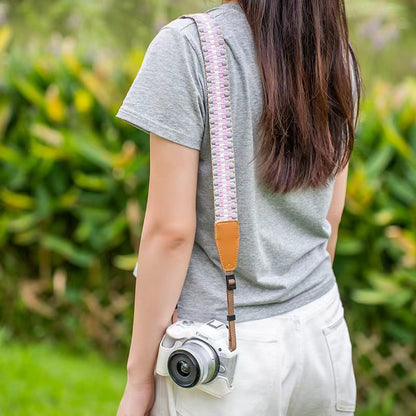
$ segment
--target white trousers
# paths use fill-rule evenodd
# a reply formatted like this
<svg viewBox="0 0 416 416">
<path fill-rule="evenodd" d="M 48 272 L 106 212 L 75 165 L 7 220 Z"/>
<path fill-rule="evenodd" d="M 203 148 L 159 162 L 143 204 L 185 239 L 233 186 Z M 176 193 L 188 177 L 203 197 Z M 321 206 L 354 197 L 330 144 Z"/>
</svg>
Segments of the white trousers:
<svg viewBox="0 0 416 416">
<path fill-rule="evenodd" d="M 190 389 L 179 387 L 168 377 L 156 375 L 155 402 L 150 416 L 333 416 L 352 416 L 355 410 L 356 398 L 356 383 L 352 361 L 351 343 L 337 284 L 335 284 L 330 291 L 318 299 L 289 312 L 268 318 L 244 322 L 236 322 L 236 328 L 238 356 L 234 380 L 234 389 L 227 395 L 221 398 L 217 398 L 194 387 Z"/>
</svg>

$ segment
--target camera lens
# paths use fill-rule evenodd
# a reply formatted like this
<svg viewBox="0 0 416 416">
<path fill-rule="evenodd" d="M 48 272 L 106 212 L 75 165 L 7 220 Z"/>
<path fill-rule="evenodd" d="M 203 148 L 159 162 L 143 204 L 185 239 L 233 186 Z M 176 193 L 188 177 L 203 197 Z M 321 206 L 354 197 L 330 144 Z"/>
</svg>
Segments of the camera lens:
<svg viewBox="0 0 416 416">
<path fill-rule="evenodd" d="M 177 370 L 181 376 L 185 377 L 189 375 L 191 371 L 191 368 L 187 362 L 183 360 L 182 360 L 178 362 L 177 366 Z"/>
<path fill-rule="evenodd" d="M 197 384 L 200 377 L 200 371 L 198 363 L 192 355 L 182 349 L 178 349 L 171 354 L 168 360 L 168 370 L 171 377 L 173 381 L 177 384 L 182 387 L 191 387 Z"/>
<path fill-rule="evenodd" d="M 178 385 L 182 387 L 189 388 L 198 384 L 202 384 L 210 382 L 217 376 L 219 369 L 219 359 L 217 354 L 213 348 L 207 343 L 197 338 L 191 338 L 184 342 L 181 348 L 172 352 L 168 360 L 168 371 L 173 381 Z"/>
</svg>

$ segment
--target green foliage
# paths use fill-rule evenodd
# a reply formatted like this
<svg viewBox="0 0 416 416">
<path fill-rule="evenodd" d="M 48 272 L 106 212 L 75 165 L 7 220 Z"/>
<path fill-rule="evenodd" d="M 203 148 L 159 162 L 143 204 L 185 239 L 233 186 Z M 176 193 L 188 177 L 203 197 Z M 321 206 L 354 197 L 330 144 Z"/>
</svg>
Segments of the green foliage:
<svg viewBox="0 0 416 416">
<path fill-rule="evenodd" d="M 403 342 L 416 342 L 414 329 L 411 325 L 416 309 L 416 300 L 413 296 L 416 286 L 416 81 L 409 78 L 395 88 L 383 82 L 377 83 L 363 105 L 354 151 L 350 164 L 346 201 L 346 205 L 341 224 L 336 258 L 334 266 L 342 286 L 351 291 L 352 300 L 364 305 L 381 305 L 377 310 L 378 317 L 381 313 L 384 319 L 374 319 L 374 313 L 368 308 L 358 308 L 360 314 L 359 325 L 363 331 L 377 329 L 384 332 L 391 340 Z M 361 315 L 365 309 L 369 312 Z"/>
<path fill-rule="evenodd" d="M 415 410 L 413 398 L 416 390 L 415 352 L 413 347 L 416 341 L 415 327 L 416 301 L 415 295 L 416 289 L 416 80 L 409 78 L 395 87 L 379 80 L 363 103 L 353 155 L 350 164 L 345 207 L 339 232 L 334 268 L 339 283 L 357 358 L 356 369 L 359 376 L 359 389 L 361 408 L 368 415 L 412 414 Z"/>
<path fill-rule="evenodd" d="M 102 301 L 109 303 L 111 291 L 119 291 L 133 283 L 131 275 L 136 259 L 142 219 L 147 196 L 149 151 L 147 135 L 115 118 L 115 113 L 143 58 L 143 50 L 132 50 L 121 67 L 109 57 L 92 60 L 78 56 L 72 44 L 64 41 L 57 56 L 38 55 L 33 62 L 16 53 L 2 51 L 6 64 L 2 79 L 2 93 L 0 101 L 0 131 L 3 138 L 0 145 L 0 247 L 2 252 L 1 267 L 0 313 L 18 333 L 32 336 L 37 325 L 54 334 L 53 322 L 45 322 L 53 316 L 45 307 L 55 307 L 62 312 L 81 312 L 87 305 L 80 295 L 69 300 L 66 296 L 58 301 L 55 274 L 57 270 L 64 270 L 64 281 L 68 291 L 88 288 Z M 26 283 L 36 278 L 45 283 L 36 293 L 22 298 L 25 305 L 21 305 L 20 293 L 31 290 Z M 33 308 L 43 317 L 40 321 L 35 317 L 24 320 L 25 306 Z M 3 27 L 3 33 L 10 33 L 10 28 Z M 37 302 L 44 302 L 42 307 L 34 306 Z M 128 343 L 127 331 L 123 342 Z"/>
</svg>

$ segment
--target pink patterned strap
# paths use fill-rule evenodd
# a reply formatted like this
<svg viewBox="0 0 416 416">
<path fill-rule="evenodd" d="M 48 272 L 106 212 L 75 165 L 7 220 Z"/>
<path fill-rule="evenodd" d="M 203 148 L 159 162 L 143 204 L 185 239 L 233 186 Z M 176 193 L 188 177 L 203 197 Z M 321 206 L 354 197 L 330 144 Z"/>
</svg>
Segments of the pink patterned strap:
<svg viewBox="0 0 416 416">
<path fill-rule="evenodd" d="M 211 17 L 208 13 L 197 13 L 180 16 L 180 18 L 190 17 L 196 22 L 204 58 L 207 89 L 209 119 L 211 146 L 213 181 L 215 208 L 215 222 L 223 221 L 238 220 L 237 209 L 237 197 L 232 122 L 231 96 L 230 92 L 229 71 L 225 43 L 221 27 Z"/>
<path fill-rule="evenodd" d="M 228 63 L 225 43 L 221 27 L 214 21 L 208 13 L 197 13 L 180 16 L 180 18 L 191 18 L 196 22 L 204 59 L 205 73 L 207 89 L 211 151 L 215 215 L 215 239 L 222 267 L 225 272 L 227 295 L 227 317 L 229 332 L 229 350 L 234 351 L 237 347 L 236 338 L 234 306 L 234 297 L 233 292 L 236 288 L 236 279 L 233 273 L 236 267 L 239 247 L 239 227 L 237 211 L 237 196 L 233 139 L 231 99 Z"/>
</svg>

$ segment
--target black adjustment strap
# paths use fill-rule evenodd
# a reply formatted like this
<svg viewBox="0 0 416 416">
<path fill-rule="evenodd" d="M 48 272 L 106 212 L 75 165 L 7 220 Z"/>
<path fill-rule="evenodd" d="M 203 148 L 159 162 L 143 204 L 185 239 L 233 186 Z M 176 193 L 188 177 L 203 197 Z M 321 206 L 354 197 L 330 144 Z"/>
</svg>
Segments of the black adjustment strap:
<svg viewBox="0 0 416 416">
<path fill-rule="evenodd" d="M 226 275 L 226 278 L 227 290 L 235 290 L 236 288 L 236 280 L 234 274 L 229 274 L 231 275 Z M 230 281 L 231 280 L 233 281 Z"/>
<path fill-rule="evenodd" d="M 234 321 L 236 320 L 236 316 L 234 315 L 227 315 L 227 321 Z"/>
</svg>

